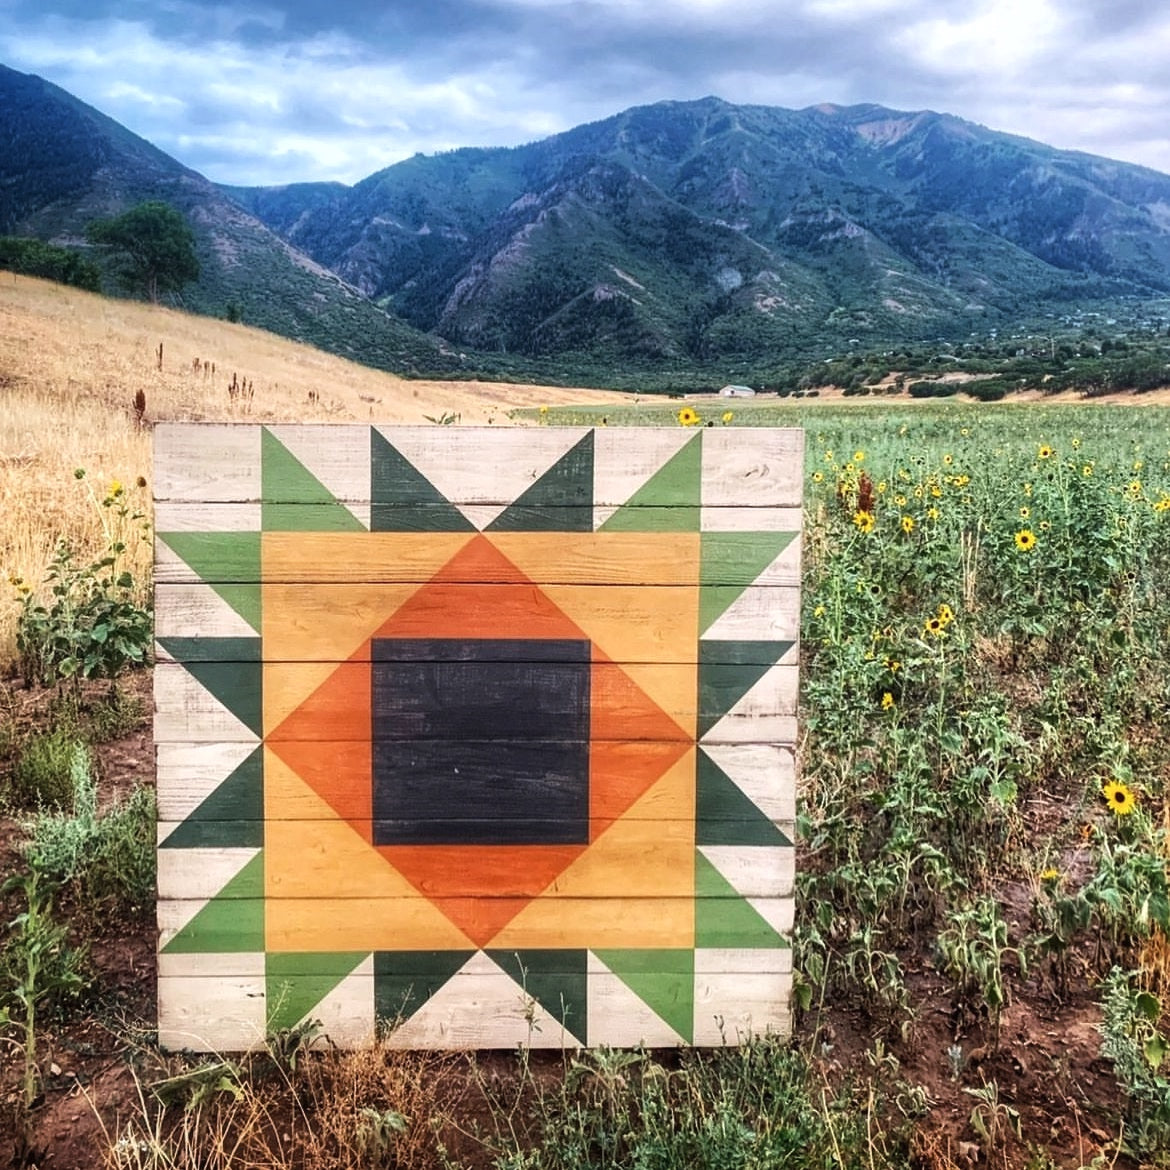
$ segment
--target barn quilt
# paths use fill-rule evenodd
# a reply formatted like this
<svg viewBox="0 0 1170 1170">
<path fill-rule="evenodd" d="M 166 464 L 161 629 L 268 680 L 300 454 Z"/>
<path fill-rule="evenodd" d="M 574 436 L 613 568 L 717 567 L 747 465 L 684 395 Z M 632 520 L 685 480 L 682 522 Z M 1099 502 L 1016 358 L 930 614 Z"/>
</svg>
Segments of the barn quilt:
<svg viewBox="0 0 1170 1170">
<path fill-rule="evenodd" d="M 784 429 L 522 428 L 160 425 L 156 431 L 156 726 L 159 810 L 159 1041 L 168 1048 L 239 1050 L 312 1019 L 339 1045 L 361 1045 L 378 1035 L 403 1048 L 717 1045 L 789 1028 L 800 547 L 801 433 Z"/>
</svg>

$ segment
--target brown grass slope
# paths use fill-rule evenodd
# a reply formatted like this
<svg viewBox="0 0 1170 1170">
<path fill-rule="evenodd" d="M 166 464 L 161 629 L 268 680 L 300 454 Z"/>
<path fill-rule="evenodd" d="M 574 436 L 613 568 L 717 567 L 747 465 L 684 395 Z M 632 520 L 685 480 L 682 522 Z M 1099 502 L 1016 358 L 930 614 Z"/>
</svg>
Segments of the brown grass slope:
<svg viewBox="0 0 1170 1170">
<path fill-rule="evenodd" d="M 113 479 L 130 487 L 151 470 L 150 423 L 167 420 L 423 423 L 451 412 L 467 424 L 503 423 L 510 408 L 543 404 L 621 402 L 618 393 L 477 382 L 406 381 L 257 329 L 130 301 L 106 298 L 64 286 L 0 271 L 0 505 L 5 521 L 0 531 L 0 663 L 12 660 L 15 592 L 6 586 L 11 579 L 38 582 L 59 538 L 68 539 L 83 555 L 100 547 L 100 518 L 86 487 L 92 483 L 99 499 Z M 133 404 L 139 392 L 146 398 L 145 425 L 138 424 Z M 150 544 L 142 544 L 139 568 L 147 568 Z M 149 508 L 148 488 L 130 499 Z M 246 391 L 233 399 L 228 390 L 233 380 Z M 88 472 L 85 482 L 73 478 L 80 467 Z"/>
</svg>

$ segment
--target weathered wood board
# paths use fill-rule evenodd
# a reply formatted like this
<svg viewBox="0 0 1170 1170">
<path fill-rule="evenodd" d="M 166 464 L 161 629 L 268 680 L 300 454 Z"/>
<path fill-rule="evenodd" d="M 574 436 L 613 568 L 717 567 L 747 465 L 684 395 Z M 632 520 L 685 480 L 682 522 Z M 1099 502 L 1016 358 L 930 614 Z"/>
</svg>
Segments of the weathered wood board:
<svg viewBox="0 0 1170 1170">
<path fill-rule="evenodd" d="M 337 1044 L 362 1045 L 381 1032 L 399 1047 L 714 1045 L 789 1029 L 802 465 L 802 433 L 776 429 L 411 428 L 177 425 L 156 428 L 156 739 L 159 811 L 159 1036 L 165 1047 L 236 1051 L 262 1044 L 265 1034 L 315 1018 Z"/>
</svg>

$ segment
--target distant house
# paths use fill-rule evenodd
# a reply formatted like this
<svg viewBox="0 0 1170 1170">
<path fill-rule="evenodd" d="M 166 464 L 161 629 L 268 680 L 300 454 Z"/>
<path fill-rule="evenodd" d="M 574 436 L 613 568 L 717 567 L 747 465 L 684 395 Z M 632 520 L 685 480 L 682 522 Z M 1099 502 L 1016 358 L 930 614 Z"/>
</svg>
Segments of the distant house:
<svg viewBox="0 0 1170 1170">
<path fill-rule="evenodd" d="M 745 385 L 730 384 L 725 386 L 719 391 L 720 397 L 740 397 L 745 398 L 754 397 L 756 393 L 753 388 Z"/>
</svg>

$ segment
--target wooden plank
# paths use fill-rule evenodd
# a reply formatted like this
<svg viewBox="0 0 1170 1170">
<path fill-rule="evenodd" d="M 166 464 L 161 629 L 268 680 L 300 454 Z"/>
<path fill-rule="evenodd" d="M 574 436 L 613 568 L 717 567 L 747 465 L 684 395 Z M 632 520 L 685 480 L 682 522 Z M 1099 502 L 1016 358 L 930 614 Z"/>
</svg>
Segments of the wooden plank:
<svg viewBox="0 0 1170 1170">
<path fill-rule="evenodd" d="M 787 947 L 754 948 L 662 948 L 662 961 L 653 968 L 665 974 L 694 972 L 696 976 L 731 974 L 788 975 L 793 971 L 793 950 Z M 221 975 L 241 979 L 263 977 L 265 970 L 265 955 L 245 952 L 191 953 L 175 954 L 163 952 L 156 957 L 159 980 L 180 977 L 213 979 Z M 326 975 L 336 972 L 333 953 L 306 951 L 293 953 L 299 954 L 298 973 L 307 976 Z M 368 958 L 355 967 L 353 978 L 374 978 L 367 970 Z M 458 978 L 475 978 L 475 972 L 464 972 Z"/>
<path fill-rule="evenodd" d="M 658 886 L 658 866 L 677 863 L 679 856 L 686 854 L 694 834 L 691 822 L 642 821 L 624 831 L 620 848 L 609 848 L 607 858 L 614 868 L 614 887 L 597 894 L 598 898 L 626 900 L 632 890 L 648 891 Z M 755 898 L 788 898 L 793 894 L 795 850 L 789 847 L 705 847 L 704 853 L 717 856 L 720 870 L 741 896 Z M 159 852 L 158 897 L 179 902 L 216 897 L 224 883 L 219 853 L 249 853 L 243 850 L 163 849 Z M 361 898 L 364 892 L 338 873 L 335 860 L 323 849 L 300 848 L 294 874 L 271 866 L 265 883 L 268 898 L 305 897 L 304 890 L 319 890 L 321 898 Z M 467 852 L 461 863 L 453 858 L 436 876 L 441 877 L 444 893 L 451 897 L 479 897 L 484 895 L 484 881 L 475 868 L 476 846 L 460 846 Z M 518 871 L 507 880 L 493 881 L 493 896 L 533 898 L 558 889 L 559 880 L 535 880 Z M 299 842 L 313 822 L 300 822 L 302 828 L 294 835 Z M 280 840 L 278 827 L 272 833 Z"/>
<path fill-rule="evenodd" d="M 159 821 L 172 826 L 190 814 L 221 781 L 252 752 L 254 745 L 244 742 L 205 742 L 177 741 L 156 744 Z M 780 744 L 736 742 L 703 743 L 703 750 L 791 840 L 795 816 L 795 766 L 793 750 Z M 622 741 L 605 747 L 610 766 L 621 773 L 623 756 L 628 759 L 628 770 L 641 775 L 645 753 L 657 751 L 655 742 Z M 316 800 L 285 798 L 280 805 L 280 819 L 318 820 Z M 672 820 L 670 814 L 663 816 L 653 801 L 641 802 L 624 815 L 631 818 Z M 345 759 L 344 744 L 322 745 L 322 755 L 339 763 Z M 229 805 L 223 815 L 231 819 Z"/>
<path fill-rule="evenodd" d="M 741 507 L 748 503 L 757 507 L 791 508 L 801 506 L 803 489 L 803 431 L 792 428 L 720 428 L 705 430 L 703 437 L 702 462 L 702 503 L 709 507 Z"/>
<path fill-rule="evenodd" d="M 739 906 L 739 900 L 615 896 L 611 898 L 557 898 L 557 909 L 566 929 L 554 945 L 573 947 L 577 938 L 594 937 L 594 945 L 669 948 L 681 945 L 675 923 L 703 912 L 717 919 L 726 916 L 725 906 Z M 353 950 L 355 936 L 385 938 L 385 949 L 393 949 L 395 922 L 406 915 L 412 900 L 392 898 L 337 898 L 324 896 L 320 899 L 295 898 L 237 899 L 240 947 L 232 947 L 233 927 L 219 920 L 206 936 L 207 950 L 245 950 L 252 940 L 248 922 L 268 909 L 268 918 L 278 913 L 286 924 L 303 917 L 319 918 L 313 903 L 328 903 L 330 920 L 315 929 L 313 947 L 323 952 Z M 205 933 L 196 912 L 201 902 L 170 899 L 158 901 L 160 948 L 164 948 L 185 927 L 190 950 L 199 951 Z M 773 927 L 786 934 L 791 931 L 794 913 L 793 898 L 751 898 L 751 904 Z M 544 927 L 521 928 L 514 923 L 506 928 L 507 949 L 547 948 L 551 943 Z M 636 940 L 620 940 L 621 916 L 628 911 L 640 923 Z M 481 898 L 484 922 L 496 917 L 489 898 Z M 441 909 L 448 898 L 432 897 L 428 901 Z"/>
<path fill-rule="evenodd" d="M 434 483 L 440 493 L 455 505 L 508 505 L 588 434 L 588 428 L 402 428 L 384 431 L 389 442 Z M 159 501 L 253 502 L 261 499 L 259 426 L 220 424 L 159 424 L 155 430 L 155 496 Z M 803 482 L 803 434 L 799 430 L 779 428 L 731 428 L 705 431 L 702 437 L 702 504 L 709 507 L 800 507 Z M 298 424 L 295 430 L 274 424 L 268 430 L 294 443 L 342 503 L 354 500 L 368 503 L 369 427 Z M 594 506 L 625 505 L 635 475 L 616 477 L 601 471 L 593 483 Z M 659 453 L 638 454 L 632 444 L 626 461 L 644 461 L 646 474 L 661 466 Z M 365 454 L 366 475 L 346 465 L 340 449 Z M 688 488 L 676 500 L 667 495 L 661 503 L 683 507 L 696 502 L 696 494 Z M 280 499 L 279 485 L 271 502 L 296 502 Z"/>
<path fill-rule="evenodd" d="M 205 424 L 189 423 L 178 424 L 158 423 L 153 430 L 154 469 L 153 488 L 155 500 L 185 500 L 205 502 L 258 501 L 261 497 L 260 427 L 252 425 Z"/>
<path fill-rule="evenodd" d="M 549 586 L 574 589 L 567 617 L 579 616 L 586 631 L 601 630 L 602 650 L 617 664 L 645 663 L 664 664 L 699 661 L 694 651 L 679 653 L 679 644 L 696 645 L 697 621 L 689 638 L 679 624 L 695 613 L 695 589 L 681 586 L 653 586 L 653 595 L 638 589 L 640 610 L 658 621 L 649 631 L 644 623 L 630 626 L 629 635 L 623 639 L 623 622 L 631 623 L 631 590 L 621 585 Z M 339 661 L 338 614 L 369 613 L 359 632 L 374 632 L 380 626 L 377 587 L 369 585 L 264 585 L 265 632 L 270 642 L 279 635 L 286 644 L 294 634 L 297 653 L 277 656 L 292 661 Z M 749 586 L 703 634 L 703 644 L 739 641 L 797 641 L 800 631 L 799 590 L 778 586 Z M 159 637 L 177 630 L 192 630 L 212 612 L 215 600 L 187 586 L 158 586 Z M 491 617 L 510 596 L 513 586 L 487 583 L 469 591 L 459 628 L 487 628 Z M 422 626 L 430 602 L 423 594 L 412 605 L 415 625 Z M 410 594 L 382 603 L 392 613 Z M 222 661 L 210 642 L 211 653 L 203 656 L 204 661 Z M 356 650 L 364 639 L 357 637 L 342 650 Z M 157 660 L 168 661 L 168 651 L 160 646 Z M 719 661 L 705 652 L 704 661 Z M 206 637 L 226 636 L 212 631 Z"/>
<path fill-rule="evenodd" d="M 490 534 L 493 545 L 522 565 L 525 576 L 536 584 L 637 585 L 694 585 L 698 578 L 699 537 L 697 533 L 616 532 Z M 323 533 L 265 532 L 262 536 L 265 583 L 311 584 L 423 583 L 432 579 L 438 566 L 433 549 L 438 541 L 452 544 L 452 552 L 475 535 L 423 532 Z M 217 563 L 214 547 L 198 575 L 165 545 L 166 532 L 195 531 L 196 517 L 173 515 L 188 508 L 202 511 L 203 505 L 167 505 L 172 527 L 156 526 L 160 535 L 156 580 L 161 586 L 202 581 L 211 584 L 246 584 L 259 582 L 260 572 L 242 572 L 237 561 L 226 552 Z M 748 585 L 760 578 L 749 557 L 737 555 L 737 537 L 745 554 L 751 554 L 754 533 L 785 531 L 763 526 L 719 529 L 731 538 L 704 555 L 702 579 L 707 585 Z M 764 583 L 799 587 L 799 537 L 785 551 L 782 564 Z M 244 531 L 251 515 L 227 516 L 221 510 L 253 506 L 215 505 L 220 511 L 205 532 Z M 505 578 L 508 565 L 501 561 L 494 579 L 491 565 L 464 579 L 469 585 L 515 579 L 515 572 Z M 445 579 L 457 584 L 461 579 L 448 570 Z M 768 510 L 759 510 L 761 519 L 772 515 Z M 238 519 L 238 528 L 225 522 Z"/>
<path fill-rule="evenodd" d="M 803 524 L 803 510 L 800 506 L 782 507 L 756 506 L 720 506 L 704 503 L 700 511 L 700 528 L 705 532 L 800 532 Z"/>
</svg>

